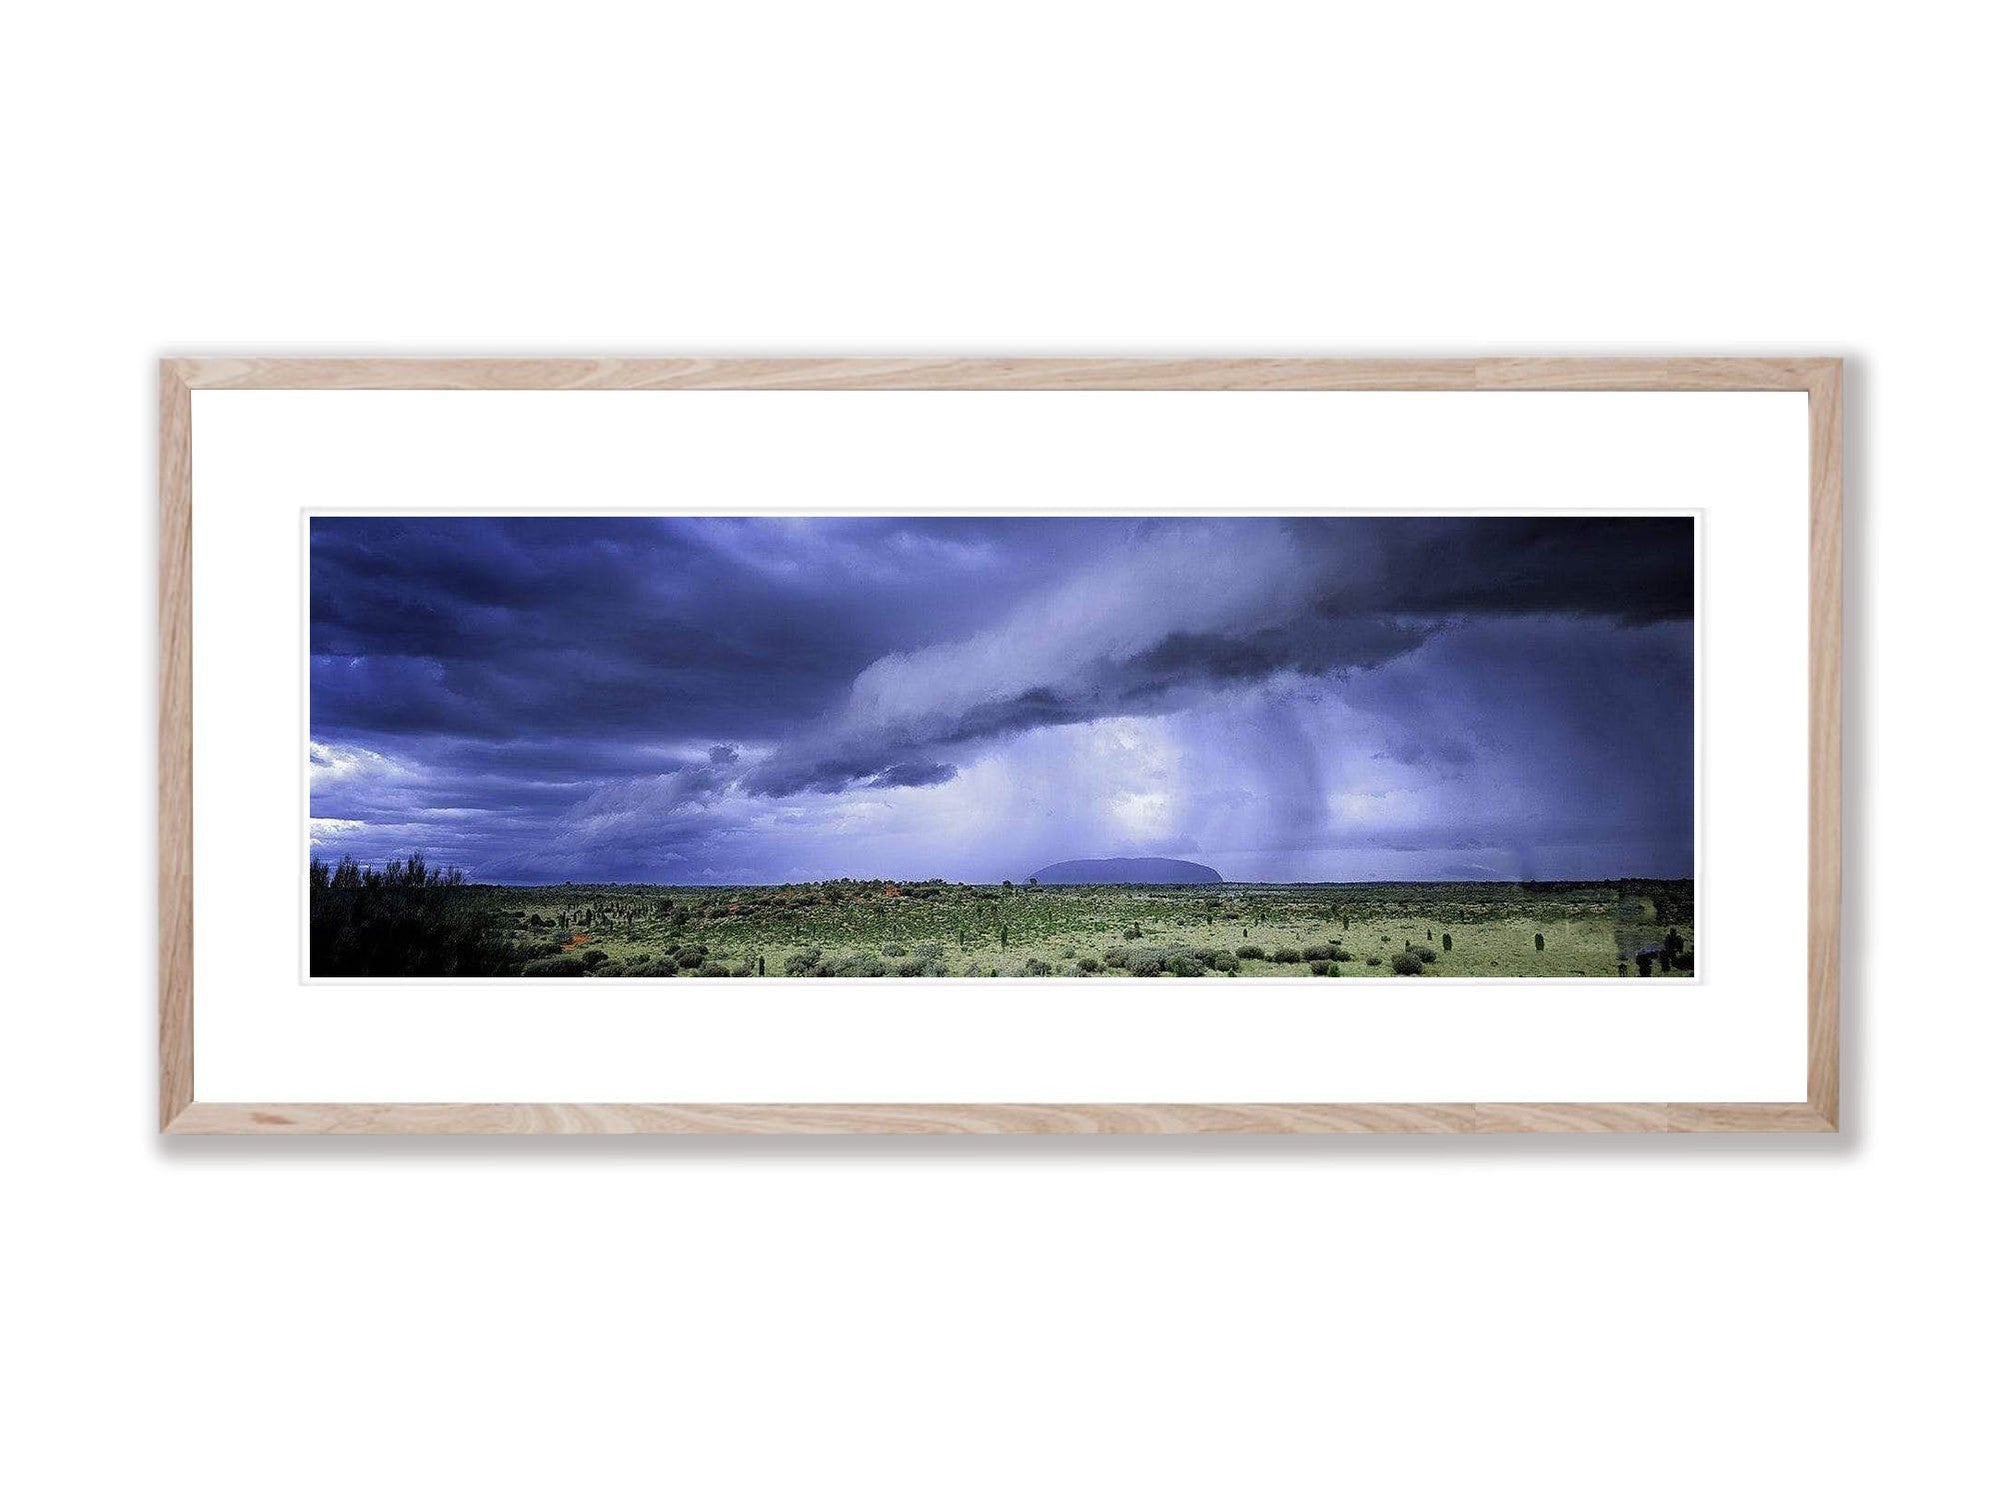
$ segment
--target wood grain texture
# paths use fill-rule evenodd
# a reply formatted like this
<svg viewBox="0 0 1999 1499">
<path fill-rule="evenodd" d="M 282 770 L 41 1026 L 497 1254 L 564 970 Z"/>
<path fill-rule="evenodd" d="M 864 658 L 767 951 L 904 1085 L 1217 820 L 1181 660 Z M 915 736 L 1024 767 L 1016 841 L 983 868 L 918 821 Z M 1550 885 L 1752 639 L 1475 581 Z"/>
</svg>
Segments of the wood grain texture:
<svg viewBox="0 0 1999 1499">
<path fill-rule="evenodd" d="M 1815 373 L 1809 396 L 1810 461 L 1809 582 L 1809 802 L 1806 1098 L 1832 1129 L 1838 1126 L 1840 1102 L 1840 909 L 1841 897 L 1843 497 L 1843 366 L 1827 360 Z"/>
<path fill-rule="evenodd" d="M 1667 1104 L 1630 1103 L 1558 1103 L 1524 1104 L 1481 1103 L 1475 1106 L 1476 1128 L 1479 1133 L 1530 1133 L 1555 1132 L 1608 1133 L 1661 1133 L 1669 1129 Z"/>
<path fill-rule="evenodd" d="M 1474 1130 L 1476 1107 L 1469 1104 L 1025 1104 L 1021 1103 L 459 1104 L 195 1104 L 175 1118 L 169 1129 L 176 1134 L 890 1134 L 1367 1134 L 1390 1133 L 1463 1134 Z"/>
<path fill-rule="evenodd" d="M 1476 360 L 1475 388 L 1486 390 L 1575 391 L 1811 391 L 1830 368 L 1836 371 L 1839 361 L 1817 358 L 1670 357 L 1666 358 L 1509 358 Z"/>
<path fill-rule="evenodd" d="M 1836 1133 L 1836 1123 L 1815 1103 L 1808 1102 L 1678 1103 L 1667 1106 L 1668 1129 L 1676 1133 Z"/>
<path fill-rule="evenodd" d="M 178 361 L 181 375 L 195 389 L 460 390 L 1052 390 L 1340 390 L 1385 389 L 1468 390 L 1475 388 L 1477 361 L 1466 359 L 1404 360 L 1217 359 L 698 359 L 502 359 L 398 358 L 366 359 L 207 358 Z"/>
<path fill-rule="evenodd" d="M 1054 359 L 357 358 L 200 357 L 161 362 L 160 494 L 160 1123 L 171 1134 L 1246 1133 L 1827 1132 L 1839 1127 L 1840 748 L 1842 364 L 1833 358 Z M 234 1103 L 193 1101 L 192 712 L 192 390 L 1010 390 L 1805 391 L 1809 407 L 1810 662 L 1806 1101 L 1726 1103 L 870 1104 L 496 1104 Z"/>
<path fill-rule="evenodd" d="M 161 369 L 160 395 L 158 628 L 159 632 L 158 896 L 159 1108 L 161 1127 L 166 1128 L 193 1099 L 192 678 L 192 440 L 190 389 L 168 361 Z"/>
<path fill-rule="evenodd" d="M 673 389 L 896 390 L 1624 390 L 1806 390 L 1838 361 L 1815 358 L 1579 358 L 1299 359 L 848 358 L 828 359 L 638 358 L 577 359 L 208 357 L 172 361 L 178 376 L 195 389 L 463 390 L 669 390 Z"/>
<path fill-rule="evenodd" d="M 181 1111 L 167 1128 L 176 1135 L 665 1134 L 1488 1134 L 1549 1133 L 1829 1132 L 1833 1125 L 1809 1103 L 1675 1104 L 1637 1103 L 1412 1104 L 956 1103 L 898 1104 L 839 1103 L 567 1104 L 541 1103 L 196 1103 Z"/>
</svg>

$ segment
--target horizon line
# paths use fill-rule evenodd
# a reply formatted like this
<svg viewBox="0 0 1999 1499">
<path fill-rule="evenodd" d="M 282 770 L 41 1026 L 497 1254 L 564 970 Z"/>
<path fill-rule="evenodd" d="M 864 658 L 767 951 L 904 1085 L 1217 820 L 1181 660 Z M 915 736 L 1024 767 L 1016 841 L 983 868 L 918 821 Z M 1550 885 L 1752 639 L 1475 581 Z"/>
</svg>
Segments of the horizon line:
<svg viewBox="0 0 1999 1499">
<path fill-rule="evenodd" d="M 1064 881 L 1035 884 L 1041 889 L 1112 888 L 1206 889 L 1218 887 L 1321 886 L 1326 887 L 1452 885 L 1596 885 L 1638 881 L 1662 883 L 1695 883 L 1696 875 L 1623 874 L 1603 877 L 1370 879 L 1348 880 L 1089 881 Z M 703 889 L 770 889 L 840 883 L 915 886 L 941 885 L 956 888 L 1029 888 L 1027 879 L 974 881 L 928 878 L 915 880 L 886 876 L 831 876 L 822 878 L 779 881 L 690 881 L 593 879 L 527 880 L 476 879 L 466 876 L 463 885 L 516 889 L 575 887 Z"/>
</svg>

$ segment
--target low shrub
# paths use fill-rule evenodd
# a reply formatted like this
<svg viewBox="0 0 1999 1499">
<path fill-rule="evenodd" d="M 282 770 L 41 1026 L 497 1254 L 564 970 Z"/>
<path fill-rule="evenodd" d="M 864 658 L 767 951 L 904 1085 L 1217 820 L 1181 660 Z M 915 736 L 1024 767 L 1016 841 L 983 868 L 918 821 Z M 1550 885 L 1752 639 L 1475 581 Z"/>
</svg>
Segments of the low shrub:
<svg viewBox="0 0 1999 1499">
<path fill-rule="evenodd" d="M 1096 958 L 1086 956 L 1077 960 L 1077 967 L 1080 974 L 1092 974 L 1102 971 L 1104 964 Z"/>
<path fill-rule="evenodd" d="M 1294 964 L 1304 960 L 1303 955 L 1298 948 L 1280 947 L 1271 952 L 1269 961 L 1285 964 Z"/>
<path fill-rule="evenodd" d="M 1046 961 L 1038 958 L 1030 958 L 1023 965 L 1021 971 L 1023 976 L 1043 977 L 1051 975 L 1053 971 L 1052 965 Z"/>
<path fill-rule="evenodd" d="M 1243 959 L 1259 960 L 1264 958 L 1265 952 L 1261 946 L 1253 944 L 1247 944 L 1236 947 L 1236 957 Z"/>
<path fill-rule="evenodd" d="M 1422 974 L 1424 964 L 1414 951 L 1405 951 L 1392 956 L 1390 967 L 1395 974 L 1403 976 L 1412 976 Z"/>
<path fill-rule="evenodd" d="M 878 953 L 863 951 L 836 959 L 821 962 L 812 969 L 812 977 L 852 977 L 875 978 L 888 976 L 888 966 Z"/>
<path fill-rule="evenodd" d="M 567 977 L 584 976 L 590 971 L 581 960 L 573 956 L 553 956 L 529 960 L 521 970 L 523 977 Z"/>
<path fill-rule="evenodd" d="M 589 948 L 579 954 L 580 959 L 586 966 L 594 969 L 608 961 L 609 954 L 600 948 Z"/>
</svg>

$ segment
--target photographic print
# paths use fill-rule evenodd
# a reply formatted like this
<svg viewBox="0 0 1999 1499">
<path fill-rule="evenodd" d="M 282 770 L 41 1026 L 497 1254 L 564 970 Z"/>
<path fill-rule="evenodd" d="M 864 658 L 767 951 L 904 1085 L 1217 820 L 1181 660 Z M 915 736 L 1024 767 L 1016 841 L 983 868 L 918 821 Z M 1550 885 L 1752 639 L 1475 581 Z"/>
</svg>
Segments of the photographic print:
<svg viewBox="0 0 1999 1499">
<path fill-rule="evenodd" d="M 1097 360 L 229 359 L 167 361 L 161 384 L 160 1121 L 169 1133 L 1830 1131 L 1838 1122 L 1840 364 L 1828 359 Z"/>
<path fill-rule="evenodd" d="M 1687 979 L 1696 971 L 1695 524 L 1691 516 L 1299 516 L 1295 517 L 317 517 L 309 520 L 309 973 L 316 978 L 790 979 Z"/>
</svg>

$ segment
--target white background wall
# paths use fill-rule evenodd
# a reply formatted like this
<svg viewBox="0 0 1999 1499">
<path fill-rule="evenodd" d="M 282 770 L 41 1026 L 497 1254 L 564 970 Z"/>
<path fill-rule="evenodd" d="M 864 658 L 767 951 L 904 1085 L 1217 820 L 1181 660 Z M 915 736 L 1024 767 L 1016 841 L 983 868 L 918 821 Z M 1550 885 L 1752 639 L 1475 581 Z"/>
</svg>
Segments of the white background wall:
<svg viewBox="0 0 1999 1499">
<path fill-rule="evenodd" d="M 8 1166 L 1 1472 L 21 1494 L 975 1494 L 1968 1492 L 1991 1463 L 1969 1428 L 1990 1415 L 1992 1021 L 1983 877 L 1991 858 L 1982 602 L 1992 590 L 1991 41 L 1959 30 L 1972 8 L 1737 4 L 1704 6 L 658 6 L 28 7 L 10 15 L 5 43 L 4 436 L 9 969 L 0 1118 Z M 153 1137 L 153 359 L 198 351 L 996 353 L 1840 352 L 1849 366 L 1849 1120 L 1840 1140 L 175 1142 Z"/>
</svg>

